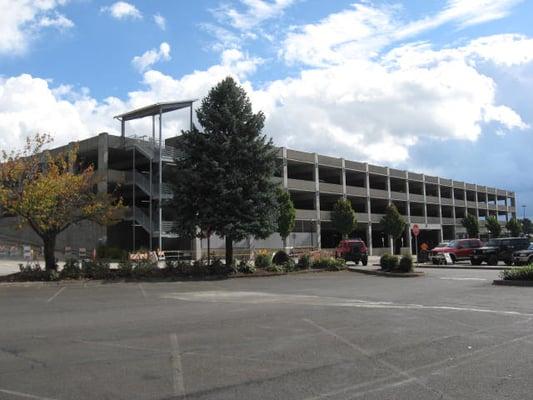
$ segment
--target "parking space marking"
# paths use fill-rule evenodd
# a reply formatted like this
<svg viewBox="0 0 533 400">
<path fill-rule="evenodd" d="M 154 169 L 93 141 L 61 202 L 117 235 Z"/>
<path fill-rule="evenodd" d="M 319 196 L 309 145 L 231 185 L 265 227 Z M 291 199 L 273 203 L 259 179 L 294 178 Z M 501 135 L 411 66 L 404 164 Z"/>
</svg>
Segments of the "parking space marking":
<svg viewBox="0 0 533 400">
<path fill-rule="evenodd" d="M 38 396 L 30 394 L 14 391 L 4 389 L 0 389 L 0 393 L 2 393 L 14 396 L 28 399 L 41 400 L 57 400 L 51 398 Z"/>
<path fill-rule="evenodd" d="M 62 287 L 52 296 L 45 301 L 48 303 L 49 303 L 57 297 L 66 287 L 64 286 Z"/>
<path fill-rule="evenodd" d="M 257 304 L 282 304 L 345 307 L 376 309 L 430 310 L 441 311 L 471 312 L 524 317 L 532 318 L 533 314 L 514 311 L 489 309 L 473 307 L 465 307 L 442 305 L 429 305 L 406 303 L 399 303 L 383 301 L 372 301 L 344 298 L 291 294 L 283 294 L 262 292 L 226 291 L 206 291 L 202 292 L 176 292 L 166 294 L 160 297 L 185 301 L 202 302 Z"/>
<path fill-rule="evenodd" d="M 171 357 L 173 377 L 173 389 L 174 395 L 179 396 L 184 395 L 185 393 L 183 374 L 180 352 L 177 334 L 173 333 L 174 334 L 170 334 L 171 352 Z"/>
<path fill-rule="evenodd" d="M 422 380 L 397 366 L 379 358 L 354 343 L 334 332 L 324 327 L 309 319 L 304 318 L 303 321 L 313 326 L 324 333 L 330 335 L 359 353 L 360 353 L 393 371 L 397 374 L 405 378 L 405 382 L 412 381 L 425 389 L 441 397 L 438 398 L 453 400 L 454 398 L 449 396 L 442 392 L 432 388 L 423 382 Z"/>
<path fill-rule="evenodd" d="M 489 279 L 483 278 L 475 278 L 463 277 L 465 278 L 457 277 L 441 277 L 438 279 L 445 280 L 464 281 L 486 281 Z"/>
<path fill-rule="evenodd" d="M 141 291 L 142 295 L 143 295 L 144 299 L 147 299 L 147 295 L 141 283 L 139 283 L 138 286 Z"/>
</svg>

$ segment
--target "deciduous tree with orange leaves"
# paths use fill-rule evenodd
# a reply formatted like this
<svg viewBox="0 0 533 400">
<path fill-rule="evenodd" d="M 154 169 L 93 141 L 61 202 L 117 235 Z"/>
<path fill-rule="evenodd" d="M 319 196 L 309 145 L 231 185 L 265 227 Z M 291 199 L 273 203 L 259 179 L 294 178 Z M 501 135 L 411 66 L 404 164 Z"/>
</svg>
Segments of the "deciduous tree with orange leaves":
<svg viewBox="0 0 533 400">
<path fill-rule="evenodd" d="M 83 166 L 77 158 L 78 147 L 74 145 L 63 151 L 49 151 L 45 149 L 52 141 L 51 136 L 44 134 L 37 134 L 33 137 L 28 137 L 22 149 L 9 152 L 3 150 L 0 156 L 0 207 L 4 215 L 16 215 L 19 219 L 19 228 L 27 224 L 43 241 L 46 271 L 57 269 L 54 254 L 57 236 L 71 226 L 87 220 L 103 225 L 109 225 L 120 221 L 124 207 L 121 200 L 109 193 L 100 193 L 96 190 L 97 178 L 93 165 Z"/>
</svg>

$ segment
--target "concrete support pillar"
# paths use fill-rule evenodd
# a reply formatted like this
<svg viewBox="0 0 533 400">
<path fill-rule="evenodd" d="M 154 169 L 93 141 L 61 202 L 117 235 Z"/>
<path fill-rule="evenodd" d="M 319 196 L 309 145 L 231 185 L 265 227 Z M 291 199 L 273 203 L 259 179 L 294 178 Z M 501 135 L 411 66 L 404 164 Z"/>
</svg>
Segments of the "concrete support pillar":
<svg viewBox="0 0 533 400">
<path fill-rule="evenodd" d="M 371 256 L 373 255 L 373 249 L 372 230 L 372 224 L 370 223 L 368 223 L 367 230 L 368 241 L 367 245 L 370 257 Z"/>
<path fill-rule="evenodd" d="M 109 161 L 108 133 L 102 133 L 98 135 L 98 159 L 97 161 L 98 165 L 96 173 L 98 177 L 97 190 L 100 193 L 108 193 L 108 181 Z M 95 228 L 99 231 L 99 239 L 101 244 L 106 244 L 107 240 L 107 228 L 104 226 L 99 226 Z"/>
<path fill-rule="evenodd" d="M 371 208 L 370 191 L 370 185 L 369 170 L 368 165 L 369 164 L 365 163 L 365 180 L 366 192 L 367 206 L 368 228 L 368 243 L 367 243 L 369 251 L 369 256 L 373 255 L 373 251 L 372 230 Z"/>
<path fill-rule="evenodd" d="M 424 218 L 426 226 L 428 224 L 427 205 L 426 183 L 425 175 L 422 175 L 423 192 L 424 210 Z"/>
<path fill-rule="evenodd" d="M 313 172 L 315 185 L 315 199 L 316 221 L 317 245 L 317 247 L 320 251 L 321 247 L 321 221 L 320 198 L 320 190 L 319 173 L 318 154 L 314 152 L 314 168 Z"/>
<path fill-rule="evenodd" d="M 474 199 L 476 203 L 476 217 L 478 220 L 478 222 L 480 218 L 479 209 L 479 205 L 478 192 L 478 188 L 476 184 L 475 187 L 475 199 Z"/>
<path fill-rule="evenodd" d="M 413 240 L 411 228 L 410 224 L 408 224 L 406 228 L 407 230 L 407 238 L 408 238 L 407 242 L 408 242 L 407 244 L 409 248 L 409 254 L 413 255 L 412 254 L 412 240 Z"/>
<path fill-rule="evenodd" d="M 438 177 L 437 180 L 438 196 L 439 206 L 440 234 L 440 241 L 443 241 L 443 226 L 442 207 L 441 187 L 440 177 Z"/>
<path fill-rule="evenodd" d="M 283 165 L 282 174 L 282 181 L 283 187 L 284 189 L 288 189 L 288 169 L 287 154 L 287 150 L 284 146 L 282 149 L 282 161 Z"/>
<path fill-rule="evenodd" d="M 347 197 L 346 179 L 346 175 L 345 160 L 343 157 L 341 160 L 341 169 L 342 167 L 341 174 L 342 194 L 344 199 L 348 198 Z"/>
<path fill-rule="evenodd" d="M 98 135 L 98 162 L 97 173 L 99 180 L 97 186 L 98 192 L 103 193 L 107 193 L 108 189 L 109 152 L 108 141 L 108 133 L 102 133 Z"/>
<path fill-rule="evenodd" d="M 386 167 L 387 173 L 387 181 L 388 203 L 389 205 L 392 204 L 391 190 L 390 175 L 390 168 Z M 393 238 L 389 238 L 389 245 L 390 253 L 393 254 L 394 254 L 394 240 Z"/>
</svg>

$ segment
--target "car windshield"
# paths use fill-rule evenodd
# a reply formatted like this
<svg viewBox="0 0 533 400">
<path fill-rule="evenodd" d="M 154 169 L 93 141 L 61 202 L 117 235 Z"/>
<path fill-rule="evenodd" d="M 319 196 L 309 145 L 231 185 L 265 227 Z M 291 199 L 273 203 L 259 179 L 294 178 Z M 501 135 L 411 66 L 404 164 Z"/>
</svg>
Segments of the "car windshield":
<svg viewBox="0 0 533 400">
<path fill-rule="evenodd" d="M 500 242 L 499 240 L 489 240 L 487 244 L 487 246 L 499 246 Z"/>
<path fill-rule="evenodd" d="M 528 250 L 533 250 L 533 243 L 530 243 L 529 248 L 528 246 Z"/>
<path fill-rule="evenodd" d="M 446 247 L 455 248 L 456 248 L 458 244 L 457 241 L 450 241 L 447 245 Z"/>
<path fill-rule="evenodd" d="M 436 247 L 440 248 L 444 247 L 448 247 L 449 246 L 449 242 L 443 242 L 439 243 Z"/>
</svg>

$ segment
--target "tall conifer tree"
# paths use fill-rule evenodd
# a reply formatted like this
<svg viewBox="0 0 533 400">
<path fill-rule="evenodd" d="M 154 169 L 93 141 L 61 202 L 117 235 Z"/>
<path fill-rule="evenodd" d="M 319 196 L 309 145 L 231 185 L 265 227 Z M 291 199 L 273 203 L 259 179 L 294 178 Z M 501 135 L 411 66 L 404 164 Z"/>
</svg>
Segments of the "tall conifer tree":
<svg viewBox="0 0 533 400">
<path fill-rule="evenodd" d="M 175 161 L 177 165 L 172 184 L 174 195 L 172 202 L 175 218 L 175 231 L 192 237 L 206 231 L 225 237 L 227 266 L 233 262 L 233 243 L 249 236 L 265 238 L 275 231 L 277 216 L 277 185 L 273 181 L 276 165 L 276 150 L 273 145 L 262 133 L 265 118 L 262 112 L 254 113 L 249 99 L 245 91 L 229 76 L 212 88 L 197 111 L 197 117 L 202 130 L 195 129 L 183 133 L 177 146 L 181 156 Z"/>
</svg>

